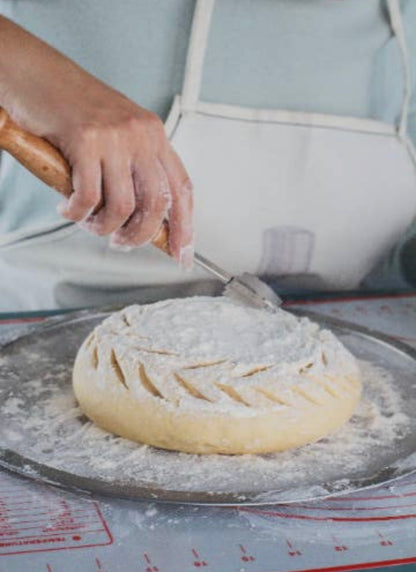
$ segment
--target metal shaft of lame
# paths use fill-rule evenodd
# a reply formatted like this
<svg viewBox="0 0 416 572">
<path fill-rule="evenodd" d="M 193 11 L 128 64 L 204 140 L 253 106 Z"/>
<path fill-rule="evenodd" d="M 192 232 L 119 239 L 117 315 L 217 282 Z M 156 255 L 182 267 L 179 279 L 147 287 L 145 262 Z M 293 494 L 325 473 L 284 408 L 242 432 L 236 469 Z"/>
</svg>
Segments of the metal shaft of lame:
<svg viewBox="0 0 416 572">
<path fill-rule="evenodd" d="M 197 264 L 206 270 L 210 273 L 214 275 L 222 282 L 226 284 L 232 280 L 233 276 L 229 273 L 201 255 L 197 253 L 194 254 L 194 259 Z"/>
</svg>

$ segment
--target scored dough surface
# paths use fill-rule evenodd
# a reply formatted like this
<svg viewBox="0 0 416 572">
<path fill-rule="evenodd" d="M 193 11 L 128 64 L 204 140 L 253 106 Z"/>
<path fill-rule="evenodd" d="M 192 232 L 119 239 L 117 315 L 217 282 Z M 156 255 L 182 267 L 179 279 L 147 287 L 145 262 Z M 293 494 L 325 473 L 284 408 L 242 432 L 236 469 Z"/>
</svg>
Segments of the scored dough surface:
<svg viewBox="0 0 416 572">
<path fill-rule="evenodd" d="M 334 335 L 306 318 L 298 318 L 280 309 L 275 314 L 238 305 L 225 298 L 194 297 L 127 307 L 104 320 L 83 343 L 76 357 L 73 374 L 74 392 L 83 412 L 100 427 L 123 437 L 158 447 L 192 453 L 213 453 L 236 454 L 273 452 L 305 444 L 326 436 L 347 421 L 353 412 L 361 393 L 360 371 L 355 359 Z"/>
</svg>

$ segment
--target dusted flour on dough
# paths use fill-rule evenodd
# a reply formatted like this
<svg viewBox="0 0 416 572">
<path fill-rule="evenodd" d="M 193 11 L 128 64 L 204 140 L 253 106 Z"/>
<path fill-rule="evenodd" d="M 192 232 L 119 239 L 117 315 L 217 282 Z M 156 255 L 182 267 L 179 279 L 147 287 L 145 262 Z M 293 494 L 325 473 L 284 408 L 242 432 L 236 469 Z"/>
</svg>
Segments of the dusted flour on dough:
<svg viewBox="0 0 416 572">
<path fill-rule="evenodd" d="M 354 357 L 329 331 L 323 330 L 306 318 L 298 318 L 282 310 L 274 314 L 238 305 L 224 298 L 196 297 L 171 300 L 140 306 L 132 306 L 114 314 L 97 327 L 80 348 L 74 367 L 74 390 L 83 411 L 101 427 L 122 436 L 156 446 L 190 452 L 250 453 L 282 450 L 316 440 L 343 424 L 351 415 L 359 398 L 361 389 L 359 368 Z"/>
</svg>

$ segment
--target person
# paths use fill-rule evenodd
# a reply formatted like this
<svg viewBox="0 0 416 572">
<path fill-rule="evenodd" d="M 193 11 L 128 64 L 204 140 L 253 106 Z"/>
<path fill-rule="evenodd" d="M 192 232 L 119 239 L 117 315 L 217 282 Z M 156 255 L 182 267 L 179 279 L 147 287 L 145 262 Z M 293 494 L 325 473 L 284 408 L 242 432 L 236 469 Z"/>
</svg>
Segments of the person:
<svg viewBox="0 0 416 572">
<path fill-rule="evenodd" d="M 83 306 L 133 300 L 165 286 L 183 291 L 183 282 L 207 277 L 201 270 L 185 274 L 166 256 L 147 245 L 166 217 L 170 223 L 170 245 L 173 256 L 186 269 L 193 265 L 192 180 L 194 184 L 196 244 L 200 251 L 233 272 L 249 271 L 278 279 L 281 285 L 313 287 L 319 289 L 347 289 L 385 284 L 411 285 L 414 246 L 412 222 L 416 213 L 416 179 L 412 141 L 416 136 L 410 68 L 416 57 L 416 6 L 408 0 L 330 2 L 321 0 L 311 3 L 298 1 L 182 0 L 159 3 L 137 0 L 115 5 L 110 0 L 35 2 L 0 1 L 0 105 L 24 128 L 49 140 L 60 149 L 72 166 L 74 194 L 66 204 L 5 153 L 0 160 L 0 309 L 4 311 Z M 138 246 L 129 252 L 116 251 Z"/>
</svg>

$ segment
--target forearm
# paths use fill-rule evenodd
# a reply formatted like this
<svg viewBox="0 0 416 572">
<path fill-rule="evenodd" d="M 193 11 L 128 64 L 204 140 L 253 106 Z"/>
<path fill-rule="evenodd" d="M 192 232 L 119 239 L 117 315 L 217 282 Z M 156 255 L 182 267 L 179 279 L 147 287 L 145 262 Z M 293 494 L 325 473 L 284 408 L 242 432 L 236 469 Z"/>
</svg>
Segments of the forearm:
<svg viewBox="0 0 416 572">
<path fill-rule="evenodd" d="M 59 109 L 65 105 L 65 86 L 79 80 L 79 69 L 74 63 L 39 39 L 4 17 L 0 17 L 0 103 L 19 124 L 40 135 L 46 136 L 51 116 L 46 117 L 48 107 L 59 113 Z M 49 106 L 44 106 L 46 100 Z"/>
<path fill-rule="evenodd" d="M 70 128 L 71 115 L 70 111 L 81 94 L 83 98 L 82 110 L 87 121 L 89 108 L 94 109 L 99 105 L 104 84 L 89 74 L 74 62 L 38 38 L 4 17 L 0 16 L 0 106 L 4 107 L 15 121 L 32 132 L 55 141 L 56 134 Z M 77 123 L 81 120 L 77 109 Z M 110 87 L 105 86 L 105 91 L 112 91 Z"/>
</svg>

